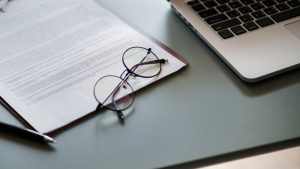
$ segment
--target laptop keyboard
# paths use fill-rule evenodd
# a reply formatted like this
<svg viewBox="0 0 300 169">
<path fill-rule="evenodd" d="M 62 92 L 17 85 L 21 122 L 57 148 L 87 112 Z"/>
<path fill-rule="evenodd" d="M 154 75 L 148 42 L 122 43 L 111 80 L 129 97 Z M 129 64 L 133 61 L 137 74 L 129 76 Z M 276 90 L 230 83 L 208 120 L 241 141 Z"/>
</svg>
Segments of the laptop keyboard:
<svg viewBox="0 0 300 169">
<path fill-rule="evenodd" d="M 186 3 L 193 10 L 214 30 L 224 39 L 227 39 L 239 35 L 274 24 L 280 22 L 296 17 L 300 15 L 300 0 L 191 0 Z"/>
</svg>

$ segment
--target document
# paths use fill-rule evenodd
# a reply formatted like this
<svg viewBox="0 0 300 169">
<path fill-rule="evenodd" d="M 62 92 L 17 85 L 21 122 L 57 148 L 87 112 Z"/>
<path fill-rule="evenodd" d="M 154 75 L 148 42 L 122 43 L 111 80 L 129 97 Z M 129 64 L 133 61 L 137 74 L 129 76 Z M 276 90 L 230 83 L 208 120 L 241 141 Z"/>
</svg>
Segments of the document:
<svg viewBox="0 0 300 169">
<path fill-rule="evenodd" d="M 47 133 L 64 126 L 77 119 L 95 110 L 98 104 L 93 95 L 93 88 L 98 79 L 106 75 L 120 75 L 125 69 L 122 62 L 122 53 L 130 47 L 139 46 L 150 48 L 159 58 L 168 59 L 168 64 L 163 65 L 162 70 L 158 77 L 147 79 L 138 78 L 132 86 L 135 91 L 145 86 L 185 67 L 186 63 L 178 59 L 163 48 L 132 28 L 108 11 L 92 0 L 24 0 L 20 1 L 12 1 L 7 5 L 5 13 L 0 13 L 0 96 L 26 121 L 39 132 Z"/>
</svg>

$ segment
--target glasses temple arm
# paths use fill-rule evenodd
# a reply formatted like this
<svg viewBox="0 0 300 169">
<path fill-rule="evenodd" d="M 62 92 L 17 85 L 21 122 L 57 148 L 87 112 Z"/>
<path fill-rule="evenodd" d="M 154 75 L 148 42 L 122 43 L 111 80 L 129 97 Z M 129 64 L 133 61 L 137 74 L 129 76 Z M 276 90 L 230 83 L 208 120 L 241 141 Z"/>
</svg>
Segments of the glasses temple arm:
<svg viewBox="0 0 300 169">
<path fill-rule="evenodd" d="M 168 60 L 166 59 L 157 59 L 159 60 L 154 60 L 146 62 L 142 62 L 138 64 L 137 64 L 133 67 L 141 65 L 146 65 L 155 64 L 162 63 L 163 64 L 168 62 Z"/>
</svg>

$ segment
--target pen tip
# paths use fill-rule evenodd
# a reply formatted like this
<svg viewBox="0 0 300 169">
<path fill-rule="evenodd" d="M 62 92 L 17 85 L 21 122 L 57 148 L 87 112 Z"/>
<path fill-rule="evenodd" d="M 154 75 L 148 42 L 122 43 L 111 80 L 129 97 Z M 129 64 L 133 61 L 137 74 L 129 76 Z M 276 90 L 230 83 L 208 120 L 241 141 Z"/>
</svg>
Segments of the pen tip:
<svg viewBox="0 0 300 169">
<path fill-rule="evenodd" d="M 52 138 L 48 136 L 45 135 L 44 138 L 45 142 L 56 143 L 56 141 Z"/>
</svg>

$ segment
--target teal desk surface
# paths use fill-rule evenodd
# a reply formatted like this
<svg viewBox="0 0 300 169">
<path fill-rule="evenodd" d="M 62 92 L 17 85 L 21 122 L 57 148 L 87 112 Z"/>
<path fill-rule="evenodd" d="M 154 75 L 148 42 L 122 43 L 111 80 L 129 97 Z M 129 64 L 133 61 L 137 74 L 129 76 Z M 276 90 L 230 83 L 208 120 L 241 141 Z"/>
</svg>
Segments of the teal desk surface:
<svg viewBox="0 0 300 169">
<path fill-rule="evenodd" d="M 98 0 L 117 14 L 160 41 L 188 59 L 189 65 L 187 69 L 165 79 L 138 92 L 135 104 L 135 112 L 129 117 L 125 126 L 117 124 L 107 127 L 100 127 L 100 114 L 90 115 L 51 135 L 57 140 L 57 144 L 47 146 L 0 133 L 0 169 L 32 169 L 36 168 L 53 169 L 71 168 L 75 169 L 116 168 L 152 168 L 163 167 L 202 159 L 296 138 L 300 137 L 300 69 L 254 84 L 247 84 L 240 80 L 217 56 L 213 51 L 184 24 L 172 11 L 167 1 L 163 0 L 111 0 L 107 1 Z M 1 106 L 0 111 L 0 120 L 21 126 L 23 125 Z"/>
</svg>

